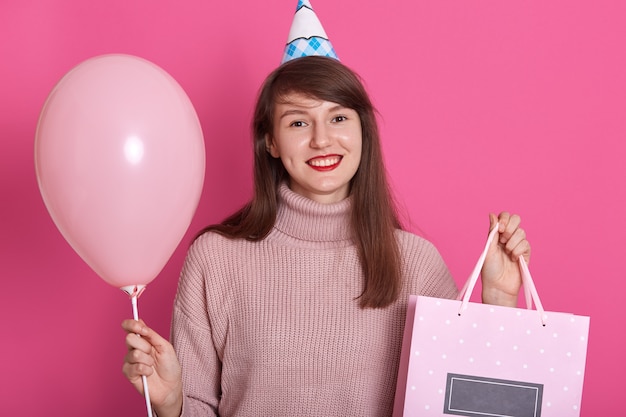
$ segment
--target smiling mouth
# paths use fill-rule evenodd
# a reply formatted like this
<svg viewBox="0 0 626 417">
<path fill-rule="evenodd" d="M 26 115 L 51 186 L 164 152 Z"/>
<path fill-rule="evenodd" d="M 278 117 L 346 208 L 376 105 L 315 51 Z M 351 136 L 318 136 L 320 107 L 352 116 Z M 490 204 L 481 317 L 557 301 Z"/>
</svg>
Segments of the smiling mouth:
<svg viewBox="0 0 626 417">
<path fill-rule="evenodd" d="M 311 159 L 306 163 L 314 169 L 321 170 L 329 170 L 333 169 L 338 166 L 342 159 L 342 156 L 338 155 L 328 156 L 318 157 Z"/>
</svg>

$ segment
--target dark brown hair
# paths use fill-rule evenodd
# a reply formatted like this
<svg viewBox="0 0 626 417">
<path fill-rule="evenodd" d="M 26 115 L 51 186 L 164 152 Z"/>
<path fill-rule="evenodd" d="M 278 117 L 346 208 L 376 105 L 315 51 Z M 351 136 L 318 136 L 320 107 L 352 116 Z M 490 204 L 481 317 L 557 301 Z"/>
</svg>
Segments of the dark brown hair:
<svg viewBox="0 0 626 417">
<path fill-rule="evenodd" d="M 361 307 L 379 308 L 387 306 L 397 299 L 402 285 L 400 256 L 395 234 L 400 225 L 386 177 L 374 107 L 358 75 L 335 59 L 315 56 L 310 56 L 289 61 L 278 68 L 269 75 L 262 86 L 257 101 L 252 125 L 254 148 L 254 194 L 251 201 L 220 224 L 207 227 L 202 232 L 213 231 L 232 238 L 242 238 L 254 241 L 262 240 L 271 230 L 275 222 L 277 210 L 277 191 L 281 182 L 289 177 L 279 158 L 274 158 L 266 151 L 266 135 L 272 135 L 275 105 L 291 93 L 299 93 L 321 100 L 333 102 L 356 111 L 360 118 L 362 134 L 362 153 L 359 167 L 351 182 L 351 222 L 354 242 L 357 248 L 364 275 L 363 291 L 359 298 Z"/>
</svg>

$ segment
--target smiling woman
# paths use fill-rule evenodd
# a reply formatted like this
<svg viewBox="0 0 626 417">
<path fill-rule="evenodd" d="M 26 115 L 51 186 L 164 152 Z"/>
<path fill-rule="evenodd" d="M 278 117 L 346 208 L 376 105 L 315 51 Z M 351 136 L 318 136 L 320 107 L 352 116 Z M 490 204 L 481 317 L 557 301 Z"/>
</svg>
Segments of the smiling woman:
<svg viewBox="0 0 626 417">
<path fill-rule="evenodd" d="M 401 288 L 400 263 L 395 232 L 400 227 L 386 177 L 374 107 L 357 74 L 335 59 L 316 56 L 310 56 L 286 62 L 269 75 L 262 86 L 257 102 L 253 122 L 253 136 L 255 156 L 254 180 L 255 192 L 249 204 L 219 225 L 210 226 L 204 231 L 215 231 L 231 237 L 259 240 L 267 236 L 275 226 L 281 185 L 287 184 L 290 191 L 301 192 L 308 198 L 316 196 L 313 201 L 326 203 L 337 202 L 349 195 L 352 202 L 347 219 L 358 252 L 364 275 L 364 286 L 359 298 L 362 307 L 384 307 L 395 300 Z M 325 161 L 334 152 L 341 160 L 336 170 L 320 171 L 313 168 L 310 162 L 321 156 Z"/>
<path fill-rule="evenodd" d="M 409 293 L 452 299 L 458 290 L 437 250 L 427 241 L 400 228 L 386 178 L 373 106 L 357 75 L 334 58 L 310 56 L 288 61 L 269 75 L 259 92 L 253 124 L 255 192 L 250 202 L 223 222 L 204 229 L 191 246 L 181 276 L 174 306 L 171 344 L 141 322 L 126 320 L 128 353 L 124 367 L 127 378 L 141 391 L 141 376 L 148 375 L 153 403 L 159 416 L 257 416 L 330 416 L 391 416 Z M 510 303 L 518 294 L 505 294 L 504 288 L 519 288 L 520 277 L 516 263 L 518 256 L 528 256 L 530 248 L 519 225 L 519 216 L 500 215 L 499 244 L 492 245 L 483 268 L 483 287 L 501 304 Z"/>
</svg>

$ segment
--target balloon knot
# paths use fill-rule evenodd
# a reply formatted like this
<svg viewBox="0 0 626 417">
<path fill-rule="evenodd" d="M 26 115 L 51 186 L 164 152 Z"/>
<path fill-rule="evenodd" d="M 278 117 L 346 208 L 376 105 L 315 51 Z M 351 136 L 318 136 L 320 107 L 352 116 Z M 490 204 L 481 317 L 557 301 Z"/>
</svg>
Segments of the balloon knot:
<svg viewBox="0 0 626 417">
<path fill-rule="evenodd" d="M 146 287 L 145 285 L 129 285 L 131 286 L 126 286 L 121 288 L 121 290 L 125 292 L 130 298 L 138 298 L 142 294 Z"/>
</svg>

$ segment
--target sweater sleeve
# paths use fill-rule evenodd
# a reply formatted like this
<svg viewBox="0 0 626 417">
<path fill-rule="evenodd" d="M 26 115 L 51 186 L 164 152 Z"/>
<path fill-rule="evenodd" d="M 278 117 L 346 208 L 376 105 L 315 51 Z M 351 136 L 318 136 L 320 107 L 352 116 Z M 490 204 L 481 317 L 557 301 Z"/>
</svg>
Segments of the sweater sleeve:
<svg viewBox="0 0 626 417">
<path fill-rule="evenodd" d="M 197 240 L 189 250 L 180 277 L 173 310 L 171 338 L 182 368 L 183 388 L 183 411 L 180 417 L 199 417 L 216 416 L 221 392 L 221 362 L 213 342 L 211 323 L 208 316 L 206 290 L 205 269 L 202 264 L 201 250 Z"/>
</svg>

